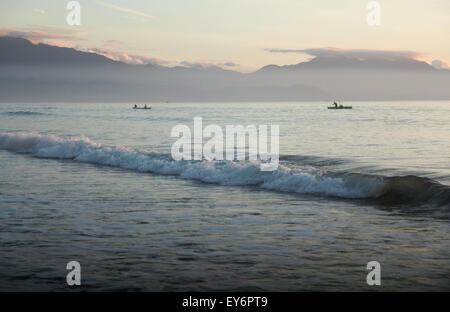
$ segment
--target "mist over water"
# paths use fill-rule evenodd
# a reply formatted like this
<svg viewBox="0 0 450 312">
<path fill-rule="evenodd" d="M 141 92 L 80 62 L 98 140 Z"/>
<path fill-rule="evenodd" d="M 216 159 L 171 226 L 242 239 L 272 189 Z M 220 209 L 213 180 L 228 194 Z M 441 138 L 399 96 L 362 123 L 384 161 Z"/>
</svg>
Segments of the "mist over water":
<svg viewBox="0 0 450 312">
<path fill-rule="evenodd" d="M 79 261 L 83 269 L 83 288 L 97 290 L 368 290 L 365 279 L 367 261 L 375 260 L 381 262 L 383 290 L 448 290 L 450 268 L 449 219 L 450 215 L 449 102 L 418 102 L 351 102 L 352 110 L 330 111 L 326 102 L 274 103 L 152 103 L 150 112 L 132 110 L 133 103 L 112 104 L 104 103 L 0 104 L 0 189 L 1 229 L 0 252 L 4 255 L 0 270 L 3 290 L 65 290 L 65 264 L 73 259 Z M 261 172 L 257 163 L 217 161 L 173 161 L 169 149 L 176 139 L 169 136 L 172 127 L 181 123 L 193 128 L 193 117 L 202 116 L 204 125 L 280 125 L 280 167 L 275 172 Z"/>
</svg>

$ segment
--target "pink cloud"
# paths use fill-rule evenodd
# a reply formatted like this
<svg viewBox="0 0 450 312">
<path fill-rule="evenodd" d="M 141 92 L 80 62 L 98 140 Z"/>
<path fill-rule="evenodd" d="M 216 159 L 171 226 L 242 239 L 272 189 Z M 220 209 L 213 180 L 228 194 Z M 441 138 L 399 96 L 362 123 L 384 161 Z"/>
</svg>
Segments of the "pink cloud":
<svg viewBox="0 0 450 312">
<path fill-rule="evenodd" d="M 27 39 L 35 43 L 50 43 L 54 44 L 55 41 L 67 43 L 67 41 L 85 41 L 88 40 L 80 36 L 84 32 L 78 31 L 73 31 L 61 29 L 54 29 L 53 31 L 41 30 L 36 30 L 20 29 L 8 27 L 3 27 L 5 28 L 0 28 L 0 36 L 4 36 L 17 37 Z"/>
<path fill-rule="evenodd" d="M 87 50 L 87 52 L 91 52 L 99 54 L 107 57 L 114 60 L 123 62 L 134 65 L 154 64 L 155 65 L 169 64 L 170 62 L 165 60 L 159 59 L 151 56 L 131 53 L 104 48 L 101 49 L 97 48 L 92 48 Z"/>
<path fill-rule="evenodd" d="M 446 70 L 450 69 L 450 65 L 447 63 L 443 61 L 439 60 L 433 60 L 431 64 L 434 68 L 439 69 L 448 69 Z"/>
</svg>

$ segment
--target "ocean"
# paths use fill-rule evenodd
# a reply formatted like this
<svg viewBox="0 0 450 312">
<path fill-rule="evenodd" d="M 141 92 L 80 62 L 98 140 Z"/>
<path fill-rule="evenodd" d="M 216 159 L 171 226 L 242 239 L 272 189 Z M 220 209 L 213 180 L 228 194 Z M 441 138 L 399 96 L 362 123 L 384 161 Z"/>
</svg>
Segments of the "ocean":
<svg viewBox="0 0 450 312">
<path fill-rule="evenodd" d="M 327 102 L 199 103 L 151 103 L 152 110 L 133 110 L 133 103 L 0 103 L 0 291 L 59 291 L 63 290 L 120 291 L 450 291 L 450 101 L 401 101 L 395 102 L 350 102 L 352 110 L 327 110 Z M 194 117 L 202 117 L 204 125 L 279 125 L 279 168 L 274 171 L 261 171 L 257 161 L 172 160 L 171 147 L 176 140 L 171 134 L 173 127 L 180 124 L 193 128 Z M 66 284 L 66 263 L 77 260 L 81 267 L 81 286 L 71 287 Z M 379 261 L 381 269 L 381 285 L 369 286 L 366 280 L 369 261 Z"/>
</svg>

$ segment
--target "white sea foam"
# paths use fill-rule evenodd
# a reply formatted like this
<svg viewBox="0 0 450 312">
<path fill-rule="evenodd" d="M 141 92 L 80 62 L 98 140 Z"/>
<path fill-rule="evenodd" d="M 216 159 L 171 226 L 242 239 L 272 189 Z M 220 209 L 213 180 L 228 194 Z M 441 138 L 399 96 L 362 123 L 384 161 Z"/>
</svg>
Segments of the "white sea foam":
<svg viewBox="0 0 450 312">
<path fill-rule="evenodd" d="M 381 180 L 374 178 L 351 176 L 341 176 L 331 175 L 317 168 L 307 167 L 290 167 L 282 164 L 275 172 L 264 172 L 260 170 L 259 161 L 242 161 L 238 162 L 224 161 L 201 161 L 173 160 L 170 153 L 162 153 L 146 150 L 136 150 L 131 148 L 106 146 L 96 143 L 85 137 L 62 138 L 54 135 L 43 135 L 35 133 L 0 133 L 0 149 L 31 154 L 37 157 L 68 159 L 81 162 L 118 167 L 143 172 L 149 172 L 167 175 L 176 175 L 182 178 L 223 185 L 254 185 L 266 189 L 287 192 L 333 196 L 345 198 L 364 198 L 376 196 L 383 184 Z"/>
</svg>

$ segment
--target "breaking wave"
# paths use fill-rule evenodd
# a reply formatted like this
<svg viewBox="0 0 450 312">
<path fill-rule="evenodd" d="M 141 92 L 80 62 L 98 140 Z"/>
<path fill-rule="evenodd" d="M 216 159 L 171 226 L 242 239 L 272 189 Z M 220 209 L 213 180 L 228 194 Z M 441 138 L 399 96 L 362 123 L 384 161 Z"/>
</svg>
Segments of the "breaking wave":
<svg viewBox="0 0 450 312">
<path fill-rule="evenodd" d="M 350 173 L 335 173 L 324 171 L 317 167 L 307 166 L 294 166 L 281 162 L 277 170 L 270 172 L 260 171 L 260 163 L 256 161 L 191 161 L 185 160 L 175 161 L 169 153 L 164 153 L 147 150 L 137 150 L 132 148 L 108 146 L 96 143 L 85 137 L 64 138 L 52 135 L 43 135 L 35 133 L 0 133 L 0 149 L 29 154 L 38 157 L 66 159 L 87 163 L 118 167 L 141 172 L 148 172 L 166 175 L 175 175 L 182 178 L 223 185 L 252 185 L 265 189 L 286 192 L 344 198 L 373 200 L 385 205 L 428 205 L 450 207 L 450 187 L 440 184 L 434 180 L 413 176 L 386 177 L 382 176 Z"/>
</svg>

